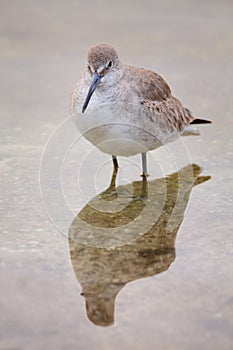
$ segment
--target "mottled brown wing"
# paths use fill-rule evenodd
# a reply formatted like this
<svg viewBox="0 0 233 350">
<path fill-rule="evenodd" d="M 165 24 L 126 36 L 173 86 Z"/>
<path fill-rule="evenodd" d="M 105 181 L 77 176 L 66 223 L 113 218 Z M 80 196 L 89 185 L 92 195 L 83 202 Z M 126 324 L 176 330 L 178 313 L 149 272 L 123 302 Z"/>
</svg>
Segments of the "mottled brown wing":
<svg viewBox="0 0 233 350">
<path fill-rule="evenodd" d="M 141 101 L 141 104 L 146 108 L 146 112 L 149 117 L 159 123 L 161 127 L 171 131 L 176 130 L 180 132 L 184 129 L 184 127 L 190 124 L 194 119 L 194 118 L 188 110 L 182 106 L 181 102 L 176 98 L 171 96 L 165 100 L 161 101 L 157 101 L 145 100 Z"/>
<path fill-rule="evenodd" d="M 136 88 L 139 95 L 142 99 L 154 101 L 161 101 L 165 100 L 169 97 L 171 96 L 171 91 L 168 85 L 164 79 L 158 74 L 152 71 L 141 68 L 139 68 L 128 66 L 131 79 L 133 75 L 133 83 Z M 136 82 L 136 87 L 135 84 L 135 80 Z"/>
</svg>

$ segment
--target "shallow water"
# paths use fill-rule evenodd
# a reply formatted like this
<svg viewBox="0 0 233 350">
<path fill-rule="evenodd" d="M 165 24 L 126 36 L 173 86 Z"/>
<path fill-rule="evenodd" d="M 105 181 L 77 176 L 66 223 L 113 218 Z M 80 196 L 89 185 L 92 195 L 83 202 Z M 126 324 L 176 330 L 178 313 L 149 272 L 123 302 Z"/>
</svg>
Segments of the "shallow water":
<svg viewBox="0 0 233 350">
<path fill-rule="evenodd" d="M 91 2 L 70 1 L 62 3 L 41 1 L 37 4 L 26 1 L 5 3 L 1 12 L 1 95 L 1 151 L 0 156 L 2 225 L 1 244 L 1 326 L 0 349 L 139 349 L 231 349 L 233 340 L 232 221 L 232 122 L 233 109 L 231 104 L 233 48 L 232 43 L 232 3 L 228 1 L 185 1 L 167 2 L 148 1 L 145 5 L 138 1 L 110 4 L 104 0 L 94 9 Z M 140 157 L 119 158 L 120 167 L 117 176 L 117 191 L 108 187 L 111 180 L 112 165 L 110 157 L 99 152 L 80 136 L 68 116 L 68 104 L 70 92 L 84 68 L 87 48 L 98 41 L 113 43 L 118 48 L 124 62 L 154 69 L 163 75 L 170 85 L 174 94 L 200 117 L 207 117 L 213 120 L 213 125 L 200 126 L 201 136 L 187 137 L 148 154 L 149 182 L 149 198 L 146 202 L 131 198 L 140 193 Z"/>
</svg>

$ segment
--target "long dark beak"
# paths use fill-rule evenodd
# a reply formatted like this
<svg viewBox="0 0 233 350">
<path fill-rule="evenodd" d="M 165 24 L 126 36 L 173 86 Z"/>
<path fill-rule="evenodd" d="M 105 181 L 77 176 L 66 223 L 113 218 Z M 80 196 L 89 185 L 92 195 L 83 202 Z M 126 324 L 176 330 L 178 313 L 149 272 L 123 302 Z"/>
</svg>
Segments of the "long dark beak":
<svg viewBox="0 0 233 350">
<path fill-rule="evenodd" d="M 93 77 L 92 82 L 90 87 L 86 98 L 82 108 L 82 113 L 84 113 L 93 94 L 95 90 L 101 81 L 101 77 L 96 71 L 93 75 Z"/>
</svg>

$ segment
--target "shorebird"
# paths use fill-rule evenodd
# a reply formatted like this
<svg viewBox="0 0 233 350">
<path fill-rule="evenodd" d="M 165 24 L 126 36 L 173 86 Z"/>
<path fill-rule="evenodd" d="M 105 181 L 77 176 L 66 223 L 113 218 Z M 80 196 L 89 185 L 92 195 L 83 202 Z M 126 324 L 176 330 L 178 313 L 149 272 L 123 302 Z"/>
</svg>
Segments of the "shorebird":
<svg viewBox="0 0 233 350">
<path fill-rule="evenodd" d="M 123 65 L 115 48 L 107 44 L 98 44 L 88 49 L 87 68 L 74 89 L 71 99 L 70 110 L 76 125 L 84 137 L 102 151 L 112 156 L 115 171 L 117 172 L 118 166 L 117 156 L 131 156 L 141 153 L 142 157 L 142 176 L 143 180 L 142 197 L 146 197 L 147 179 L 147 168 L 146 155 L 148 151 L 153 150 L 176 139 L 181 135 L 196 135 L 200 133 L 195 129 L 190 124 L 211 123 L 207 120 L 198 119 L 193 116 L 189 109 L 185 108 L 177 98 L 173 96 L 167 83 L 158 73 L 138 67 Z"/>
</svg>

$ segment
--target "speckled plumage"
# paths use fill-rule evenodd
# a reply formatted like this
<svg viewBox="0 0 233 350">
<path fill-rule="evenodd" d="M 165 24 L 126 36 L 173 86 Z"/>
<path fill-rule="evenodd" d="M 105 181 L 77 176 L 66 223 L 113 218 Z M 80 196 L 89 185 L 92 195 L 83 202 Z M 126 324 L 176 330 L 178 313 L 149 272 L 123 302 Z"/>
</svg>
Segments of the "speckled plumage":
<svg viewBox="0 0 233 350">
<path fill-rule="evenodd" d="M 119 58 L 117 53 L 115 49 L 111 46 L 107 44 L 99 44 L 89 49 L 88 54 L 88 62 L 90 62 L 93 68 L 96 70 L 102 65 L 110 60 L 112 60 L 115 65 L 119 62 Z"/>
<path fill-rule="evenodd" d="M 88 64 L 87 69 L 78 82 L 72 95 L 71 102 L 71 113 L 74 117 L 75 122 L 80 131 L 88 140 L 105 153 L 124 156 L 130 156 L 139 153 L 144 153 L 172 141 L 184 133 L 197 134 L 197 130 L 193 129 L 190 125 L 195 119 L 189 110 L 183 106 L 179 100 L 172 96 L 170 88 L 164 79 L 158 74 L 152 71 L 141 68 L 129 66 L 122 64 L 116 51 L 112 46 L 105 44 L 97 44 L 88 51 Z M 95 86 L 91 91 L 90 86 Z M 96 77 L 97 81 L 93 82 Z"/>
</svg>

